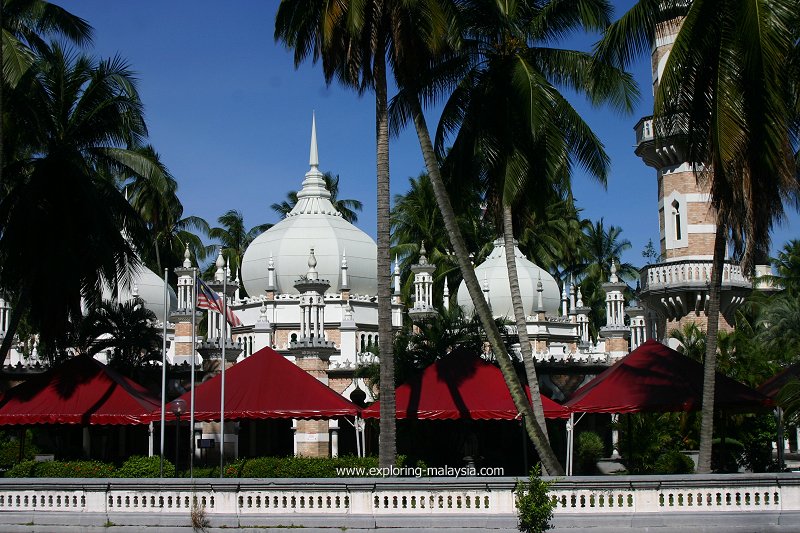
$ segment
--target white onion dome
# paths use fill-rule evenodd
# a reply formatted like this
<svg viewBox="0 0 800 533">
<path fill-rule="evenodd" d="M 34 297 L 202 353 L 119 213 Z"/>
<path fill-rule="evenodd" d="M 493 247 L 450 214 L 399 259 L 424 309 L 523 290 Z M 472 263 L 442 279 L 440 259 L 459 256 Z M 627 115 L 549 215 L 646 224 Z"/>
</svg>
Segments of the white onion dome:
<svg viewBox="0 0 800 533">
<path fill-rule="evenodd" d="M 341 288 L 341 271 L 342 256 L 347 255 L 347 285 L 353 294 L 372 295 L 377 294 L 377 246 L 371 237 L 344 219 L 330 200 L 330 192 L 326 189 L 323 175 L 319 170 L 315 123 L 312 118 L 312 128 L 310 158 L 310 168 L 297 195 L 297 203 L 289 214 L 282 220 L 256 238 L 247 248 L 242 261 L 242 281 L 248 294 L 253 295 L 263 294 L 268 287 L 270 263 L 274 263 L 275 287 L 269 287 L 279 293 L 298 293 L 293 284 L 308 268 L 309 250 L 313 248 L 318 263 L 317 268 L 320 279 L 328 280 L 333 290 Z"/>
<path fill-rule="evenodd" d="M 496 239 L 494 243 L 494 248 L 486 260 L 475 268 L 476 275 L 486 294 L 488 288 L 488 297 L 494 318 L 502 317 L 513 318 L 514 314 L 505 255 L 504 243 L 502 239 Z M 558 284 L 550 273 L 528 260 L 515 245 L 514 249 L 523 307 L 526 315 L 533 314 L 538 303 L 537 284 L 541 278 L 542 288 L 542 303 L 547 314 L 558 315 L 560 300 L 560 294 Z M 462 280 L 457 293 L 457 302 L 470 314 L 475 308 L 466 286 Z"/>
<path fill-rule="evenodd" d="M 116 300 L 124 303 L 137 296 L 145 302 L 145 307 L 154 313 L 159 321 L 164 321 L 164 279 L 142 264 L 132 271 L 130 287 L 118 286 L 116 293 Z M 168 301 L 170 313 L 177 308 L 177 298 L 173 289 L 169 286 L 168 293 Z M 110 288 L 104 287 L 103 292 L 103 298 L 107 300 L 114 296 Z"/>
</svg>

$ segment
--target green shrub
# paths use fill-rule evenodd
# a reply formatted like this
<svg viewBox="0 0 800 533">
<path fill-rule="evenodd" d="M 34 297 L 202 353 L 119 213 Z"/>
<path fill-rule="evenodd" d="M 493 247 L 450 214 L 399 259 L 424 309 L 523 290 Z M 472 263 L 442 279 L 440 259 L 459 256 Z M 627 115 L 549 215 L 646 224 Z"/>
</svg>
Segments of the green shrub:
<svg viewBox="0 0 800 533">
<path fill-rule="evenodd" d="M 159 456 L 146 457 L 140 456 L 132 456 L 126 460 L 120 468 L 116 472 L 116 477 L 125 478 L 157 478 L 161 476 L 160 467 L 161 460 Z M 164 462 L 164 477 L 175 477 L 175 467 L 171 462 L 165 459 Z"/>
<path fill-rule="evenodd" d="M 30 460 L 21 462 L 15 465 L 5 472 L 5 477 L 12 478 L 16 478 L 33 477 L 33 471 L 37 464 L 34 460 Z"/>
<path fill-rule="evenodd" d="M 181 472 L 180 477 L 184 478 L 188 478 L 192 476 L 192 474 L 194 478 L 219 478 L 219 467 L 215 466 L 216 467 L 194 467 L 192 473 L 188 469 Z"/>
<path fill-rule="evenodd" d="M 540 476 L 540 469 L 538 465 L 531 471 L 528 481 L 518 480 L 515 490 L 515 502 L 519 519 L 518 530 L 527 533 L 539 533 L 549 529 L 555 503 L 548 495 L 549 489 L 551 483 L 543 481 Z"/>
<path fill-rule="evenodd" d="M 95 461 L 53 461 L 37 463 L 33 470 L 33 477 L 42 478 L 42 477 L 65 478 L 103 478 L 114 477 L 114 467 L 112 464 Z"/>
<path fill-rule="evenodd" d="M 595 473 L 597 461 L 604 456 L 604 445 L 602 439 L 597 433 L 590 431 L 586 431 L 578 435 L 577 456 L 580 473 L 591 474 Z"/>
<path fill-rule="evenodd" d="M 20 441 L 17 435 L 0 432 L 0 469 L 7 469 L 13 467 L 20 459 L 19 455 Z M 25 443 L 23 453 L 23 460 L 32 460 L 39 451 L 32 441 L 32 431 L 29 429 L 24 431 L 25 439 Z"/>
<path fill-rule="evenodd" d="M 241 477 L 272 478 L 330 478 L 337 477 L 337 469 L 344 468 L 363 468 L 367 470 L 378 467 L 377 457 L 371 457 L 361 458 L 352 456 L 345 456 L 337 458 L 280 457 L 264 457 L 247 460 L 240 469 Z"/>
<path fill-rule="evenodd" d="M 278 477 L 276 474 L 278 464 L 281 458 L 275 457 L 260 457 L 246 461 L 241 470 L 241 477 L 248 478 L 271 478 Z"/>
<path fill-rule="evenodd" d="M 239 459 L 231 463 L 226 464 L 225 467 L 224 478 L 237 478 L 242 477 L 242 472 L 243 468 L 247 461 L 246 459 Z"/>
<path fill-rule="evenodd" d="M 691 458 L 677 450 L 671 450 L 661 455 L 656 461 L 654 468 L 654 473 L 659 474 L 686 474 L 694 472 L 694 463 Z"/>
</svg>

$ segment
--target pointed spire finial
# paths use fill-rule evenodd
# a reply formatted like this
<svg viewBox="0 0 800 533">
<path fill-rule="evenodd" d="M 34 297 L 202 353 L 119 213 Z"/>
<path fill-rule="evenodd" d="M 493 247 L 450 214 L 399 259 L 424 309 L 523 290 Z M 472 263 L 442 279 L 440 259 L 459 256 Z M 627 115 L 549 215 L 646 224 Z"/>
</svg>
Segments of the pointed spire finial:
<svg viewBox="0 0 800 533">
<path fill-rule="evenodd" d="M 315 113 L 316 112 L 312 111 L 312 127 L 310 149 L 310 155 L 309 164 L 312 169 L 317 169 L 319 165 L 319 161 L 318 152 L 316 132 L 315 119 Z"/>
<path fill-rule="evenodd" d="M 316 270 L 317 262 L 314 252 L 314 248 L 310 248 L 310 254 L 307 262 L 308 268 L 307 275 L 307 279 L 314 280 L 318 279 Z"/>
<path fill-rule="evenodd" d="M 187 243 L 185 248 L 184 257 L 183 267 L 186 268 L 190 268 L 191 266 L 191 256 L 188 243 Z"/>
<path fill-rule="evenodd" d="M 611 270 L 610 281 L 613 283 L 617 283 L 619 280 L 617 273 L 616 261 L 612 258 L 611 265 Z"/>
</svg>

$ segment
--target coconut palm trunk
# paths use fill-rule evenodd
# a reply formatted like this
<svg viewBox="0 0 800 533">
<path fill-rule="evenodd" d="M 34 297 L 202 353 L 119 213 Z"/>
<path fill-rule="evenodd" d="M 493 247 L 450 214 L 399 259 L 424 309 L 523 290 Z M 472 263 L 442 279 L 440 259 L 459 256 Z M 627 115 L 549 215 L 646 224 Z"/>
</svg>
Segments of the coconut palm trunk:
<svg viewBox="0 0 800 533">
<path fill-rule="evenodd" d="M 531 395 L 531 403 L 535 418 L 548 442 L 548 438 L 544 413 L 539 392 L 538 379 L 533 358 L 532 347 L 528 336 L 525 311 L 523 307 L 514 250 L 513 221 L 511 205 L 503 204 L 503 229 L 506 263 L 515 318 L 524 366 Z"/>
<path fill-rule="evenodd" d="M 716 367 L 717 343 L 720 313 L 720 298 L 726 243 L 726 230 L 722 218 L 718 216 L 714 245 L 708 305 L 706 337 L 706 348 L 704 360 L 704 374 L 702 398 L 702 415 L 697 473 L 711 473 L 711 467 Z"/>
<path fill-rule="evenodd" d="M 388 104 L 385 54 L 381 51 L 385 48 L 384 39 L 380 38 L 377 48 L 380 52 L 375 54 L 374 69 L 375 99 L 376 106 L 377 224 L 378 339 L 380 362 L 380 432 L 379 465 L 383 468 L 394 466 L 396 455 L 395 373 L 394 368 L 391 296 L 390 218 L 389 159 Z"/>
<path fill-rule="evenodd" d="M 408 98 L 412 116 L 428 173 L 432 183 L 437 202 L 467 288 L 482 326 L 491 345 L 517 410 L 522 416 L 526 431 L 531 439 L 546 471 L 551 475 L 563 475 L 564 470 L 553 452 L 541 427 L 536 421 L 535 416 L 514 368 L 513 363 L 504 345 L 498 328 L 494 320 L 470 261 L 465 242 L 458 227 L 455 215 L 439 170 L 429 132 L 419 99 L 415 96 Z"/>
</svg>

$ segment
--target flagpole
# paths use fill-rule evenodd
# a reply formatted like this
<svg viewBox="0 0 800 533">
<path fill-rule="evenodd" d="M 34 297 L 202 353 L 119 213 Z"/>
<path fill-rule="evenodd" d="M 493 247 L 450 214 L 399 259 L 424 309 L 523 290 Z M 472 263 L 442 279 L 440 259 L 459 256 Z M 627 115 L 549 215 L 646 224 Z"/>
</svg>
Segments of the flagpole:
<svg viewBox="0 0 800 533">
<path fill-rule="evenodd" d="M 166 375 L 167 331 L 168 297 L 168 269 L 164 268 L 164 314 L 162 336 L 163 334 L 162 345 L 162 372 L 161 389 L 160 448 L 160 477 L 163 478 L 164 460 L 165 419 L 166 395 Z"/>
<path fill-rule="evenodd" d="M 224 436 L 225 432 L 224 428 L 225 418 L 225 379 L 226 357 L 226 347 L 228 335 L 227 300 L 227 288 L 228 270 L 226 265 L 223 270 L 224 274 L 223 281 L 223 292 L 222 296 L 223 300 L 222 317 L 221 322 L 224 334 L 222 340 L 221 363 L 221 376 L 220 421 L 220 478 L 224 478 Z"/>
<path fill-rule="evenodd" d="M 191 345 L 190 356 L 191 354 L 190 389 L 190 460 L 189 464 L 190 468 L 190 478 L 193 478 L 193 467 L 195 447 L 194 429 L 195 421 L 195 386 L 196 346 L 196 323 L 195 316 L 197 304 L 197 268 L 193 267 L 192 303 L 191 324 Z"/>
</svg>

